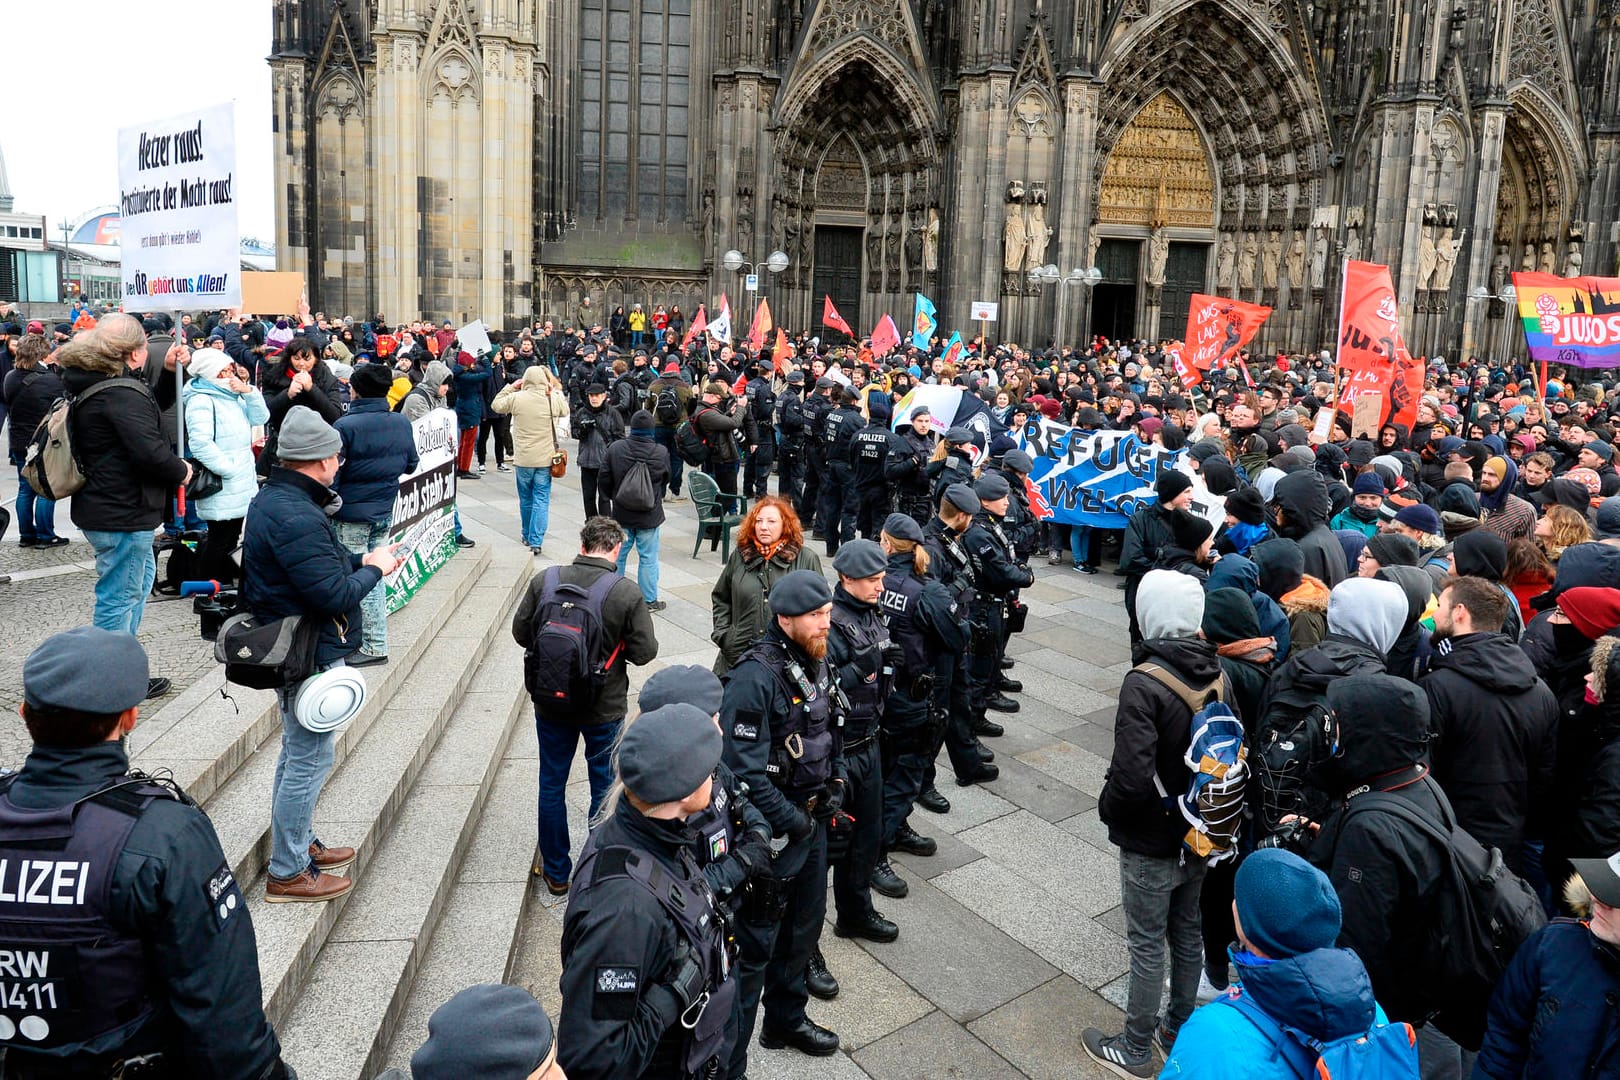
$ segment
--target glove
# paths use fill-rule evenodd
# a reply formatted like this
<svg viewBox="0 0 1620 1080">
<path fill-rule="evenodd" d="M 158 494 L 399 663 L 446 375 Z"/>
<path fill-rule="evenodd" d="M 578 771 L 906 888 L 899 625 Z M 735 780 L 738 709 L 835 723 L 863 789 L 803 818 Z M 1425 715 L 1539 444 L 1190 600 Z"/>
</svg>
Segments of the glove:
<svg viewBox="0 0 1620 1080">
<path fill-rule="evenodd" d="M 870 649 L 866 649 L 857 653 L 853 659 L 853 666 L 863 679 L 869 679 L 876 675 L 881 668 L 882 658 L 880 652 Z"/>
<path fill-rule="evenodd" d="M 789 840 L 794 842 L 801 841 L 809 837 L 814 830 L 815 824 L 813 819 L 808 815 L 799 813 L 796 821 L 786 831 L 786 835 Z"/>
<path fill-rule="evenodd" d="M 732 855 L 743 868 L 747 877 L 752 878 L 767 870 L 770 866 L 772 856 L 769 837 L 763 837 L 756 833 L 751 832 L 733 850 Z"/>
<path fill-rule="evenodd" d="M 678 944 L 669 966 L 670 977 L 665 982 L 679 1001 L 683 1013 L 693 1005 L 703 993 L 705 985 L 704 975 L 689 944 L 682 939 Z"/>
<path fill-rule="evenodd" d="M 815 808 L 814 817 L 819 821 L 828 821 L 841 809 L 844 801 L 845 785 L 838 781 L 832 781 L 825 786 Z"/>
</svg>

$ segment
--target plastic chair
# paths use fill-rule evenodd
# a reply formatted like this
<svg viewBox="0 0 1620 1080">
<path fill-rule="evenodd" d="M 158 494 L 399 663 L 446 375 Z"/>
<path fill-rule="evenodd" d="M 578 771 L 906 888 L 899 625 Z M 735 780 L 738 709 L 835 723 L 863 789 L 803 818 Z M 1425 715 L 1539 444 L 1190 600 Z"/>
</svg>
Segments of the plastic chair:
<svg viewBox="0 0 1620 1080">
<path fill-rule="evenodd" d="M 709 527 L 714 527 L 719 534 L 711 544 L 711 551 L 721 548 L 723 561 L 728 560 L 733 529 L 740 524 L 747 507 L 747 499 L 743 495 L 722 493 L 712 476 L 692 468 L 687 473 L 689 492 L 698 515 L 698 525 L 692 558 L 696 558 Z"/>
</svg>

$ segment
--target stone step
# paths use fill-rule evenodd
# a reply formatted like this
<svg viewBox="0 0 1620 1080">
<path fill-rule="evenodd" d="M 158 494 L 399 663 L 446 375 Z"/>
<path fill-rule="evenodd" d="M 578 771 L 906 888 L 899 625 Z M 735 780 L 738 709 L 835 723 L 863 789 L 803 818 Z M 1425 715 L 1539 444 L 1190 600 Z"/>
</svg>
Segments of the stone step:
<svg viewBox="0 0 1620 1080">
<path fill-rule="evenodd" d="M 467 692 L 457 700 L 443 734 L 336 919 L 305 982 L 278 1025 L 286 1059 L 309 1080 L 347 1080 L 372 1076 L 382 1068 L 386 1048 L 414 987 L 423 982 L 422 964 L 432 948 L 495 958 L 494 979 L 500 979 L 505 963 L 500 944 L 513 938 L 526 884 L 526 852 L 516 855 L 516 881 L 459 884 L 470 858 L 474 877 L 488 876 L 492 870 L 514 877 L 506 837 L 494 838 L 481 822 L 516 720 L 528 702 L 520 684 L 521 650 L 508 639 L 482 652 L 481 674 L 502 688 Z M 299 922 L 309 922 L 312 913 L 293 916 Z"/>
<path fill-rule="evenodd" d="M 332 843 L 357 847 L 357 862 L 346 872 L 362 882 L 402 813 L 408 792 L 424 770 L 456 767 L 455 746 L 446 746 L 442 761 L 429 759 L 459 707 L 491 643 L 509 634 L 509 613 L 527 583 L 528 552 L 510 548 L 491 553 L 476 583 L 439 632 L 425 643 L 390 703 L 379 711 L 362 739 L 353 742 L 325 785 L 316 814 L 316 831 Z M 240 874 L 258 936 L 260 971 L 267 1014 L 278 1027 L 290 1011 L 331 930 L 356 894 L 329 903 L 267 905 L 264 900 L 264 851 L 267 847 L 268 796 L 275 763 L 274 747 L 269 747 L 227 784 L 219 799 L 223 806 L 241 806 L 259 822 L 245 858 L 253 872 Z M 424 823 L 419 817 L 403 822 L 401 834 L 411 840 Z M 382 873 L 402 889 L 415 870 Z M 226 845 L 234 866 L 245 856 Z"/>
</svg>

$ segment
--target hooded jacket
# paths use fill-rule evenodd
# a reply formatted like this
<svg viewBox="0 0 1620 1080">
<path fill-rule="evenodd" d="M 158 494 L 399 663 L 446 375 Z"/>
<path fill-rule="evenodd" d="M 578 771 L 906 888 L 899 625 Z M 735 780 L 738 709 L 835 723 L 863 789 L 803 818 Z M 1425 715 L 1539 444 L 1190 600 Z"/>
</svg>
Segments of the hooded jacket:
<svg viewBox="0 0 1620 1080">
<path fill-rule="evenodd" d="M 1490 1003 L 1487 1032 L 1477 1060 L 1474 1076 L 1489 1080 L 1581 1080 L 1620 1073 L 1620 1017 L 1610 1003 L 1620 996 L 1620 950 L 1598 939 L 1584 923 L 1561 919 L 1539 930 L 1521 945 L 1497 986 Z"/>
<path fill-rule="evenodd" d="M 1258 721 L 1269 675 L 1276 660 L 1274 639 L 1264 635 L 1255 616 L 1253 604 L 1240 588 L 1210 588 L 1206 596 L 1202 629 L 1205 638 L 1216 645 L 1221 667 L 1232 689 L 1231 706 L 1240 718 L 1247 717 L 1251 723 Z"/>
<path fill-rule="evenodd" d="M 1450 797 L 1460 824 L 1485 846 L 1499 848 L 1507 865 L 1516 873 L 1522 872 L 1522 849 L 1526 837 L 1539 838 L 1547 822 L 1556 779 L 1558 709 L 1556 699 L 1518 646 L 1503 633 L 1472 633 L 1440 642 L 1420 685 L 1428 698 L 1433 736 L 1431 748 L 1433 775 Z"/>
<path fill-rule="evenodd" d="M 1427 668 L 1432 649 L 1430 645 L 1430 629 L 1421 622 L 1433 598 L 1432 576 L 1417 567 L 1393 565 L 1379 568 L 1377 579 L 1395 583 L 1402 589 L 1408 604 L 1404 623 L 1395 643 L 1386 655 L 1386 670 L 1391 674 L 1415 681 Z"/>
<path fill-rule="evenodd" d="M 1210 569 L 1207 587 L 1211 591 L 1222 588 L 1236 588 L 1242 590 L 1249 598 L 1254 607 L 1260 635 L 1275 638 L 1275 655 L 1279 660 L 1287 655 L 1290 647 L 1290 629 L 1287 615 L 1276 601 L 1261 588 L 1259 568 L 1253 560 L 1237 555 L 1225 555 Z"/>
<path fill-rule="evenodd" d="M 68 394 L 76 395 L 107 379 L 122 380 L 116 388 L 102 391 L 73 411 L 74 450 L 86 467 L 86 484 L 71 500 L 71 520 L 81 529 L 125 532 L 152 531 L 162 522 L 166 495 L 185 479 L 186 465 L 175 454 L 160 425 L 160 400 L 155 400 L 139 374 L 128 373 L 122 361 L 84 358 L 89 368 L 62 363 L 61 380 Z M 60 355 L 65 361 L 73 358 L 69 353 Z"/>
<path fill-rule="evenodd" d="M 442 361 L 434 360 L 426 365 L 422 378 L 406 397 L 400 411 L 413 422 L 427 415 L 432 409 L 440 406 L 444 400 L 438 395 L 438 388 L 451 380 L 451 371 Z"/>
<path fill-rule="evenodd" d="M 514 446 L 513 463 L 520 468 L 550 468 L 552 456 L 557 448 L 553 419 L 569 417 L 569 408 L 562 390 L 551 390 L 546 370 L 540 365 L 534 365 L 526 370 L 520 383 L 507 386 L 498 393 L 490 407 L 496 413 L 513 417 L 512 434 Z"/>
<path fill-rule="evenodd" d="M 1590 668 L 1596 675 L 1594 690 L 1602 700 L 1597 706 L 1583 705 L 1574 715 L 1565 718 L 1559 729 L 1557 807 L 1546 831 L 1547 845 L 1543 864 L 1549 880 L 1560 881 L 1569 875 L 1568 859 L 1605 857 L 1620 849 L 1620 654 L 1620 639 L 1604 636 L 1590 651 Z"/>
<path fill-rule="evenodd" d="M 1277 526 L 1279 533 L 1298 542 L 1304 559 L 1304 572 L 1320 579 L 1331 588 L 1348 575 L 1342 547 L 1327 523 L 1331 504 L 1325 482 L 1319 473 L 1307 469 L 1290 473 L 1278 481 L 1273 493 L 1273 501 L 1285 515 L 1285 520 Z"/>
<path fill-rule="evenodd" d="M 1364 1033 L 1382 1019 L 1364 963 L 1349 949 L 1328 947 L 1286 958 L 1265 960 L 1233 950 L 1233 972 L 1242 992 L 1276 1022 L 1324 1042 Z M 1182 1027 L 1160 1075 L 1160 1080 L 1298 1080 L 1298 1074 L 1277 1049 L 1271 1036 L 1223 998 L 1206 1007 L 1196 1009 Z"/>
<path fill-rule="evenodd" d="M 609 496 L 615 496 L 625 476 L 638 460 L 646 464 L 654 495 L 654 504 L 650 509 L 637 511 L 625 507 L 614 497 L 611 503 L 612 517 L 627 529 L 656 529 L 665 522 L 664 496 L 670 475 L 670 454 L 667 448 L 654 441 L 652 430 L 632 431 L 629 437 L 618 440 L 607 449 L 602 484 Z"/>
<path fill-rule="evenodd" d="M 252 388 L 240 395 L 212 379 L 197 378 L 186 381 L 184 412 L 187 454 L 221 477 L 224 487 L 215 495 L 196 501 L 195 511 L 204 521 L 225 521 L 243 518 L 258 487 L 252 448 L 254 426 L 266 423 L 269 414 L 260 391 Z"/>
</svg>

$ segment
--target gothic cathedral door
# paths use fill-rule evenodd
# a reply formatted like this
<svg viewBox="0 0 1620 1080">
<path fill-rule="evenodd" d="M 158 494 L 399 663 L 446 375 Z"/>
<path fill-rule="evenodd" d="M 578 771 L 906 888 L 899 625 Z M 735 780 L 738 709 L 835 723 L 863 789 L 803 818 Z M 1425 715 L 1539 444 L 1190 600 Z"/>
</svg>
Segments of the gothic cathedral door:
<svg viewBox="0 0 1620 1080">
<path fill-rule="evenodd" d="M 1114 239 L 1103 239 L 1097 251 L 1096 265 L 1103 273 L 1102 281 L 1093 289 L 1090 335 L 1101 335 L 1115 341 L 1127 340 L 1136 336 L 1137 283 L 1140 272 L 1141 241 Z"/>
<path fill-rule="evenodd" d="M 1183 243 L 1171 242 L 1168 248 L 1162 296 L 1158 338 L 1165 340 L 1184 340 L 1191 295 L 1205 290 L 1206 268 L 1209 245 L 1200 243 Z"/>
<path fill-rule="evenodd" d="M 862 266 L 862 229 L 858 227 L 817 225 L 815 229 L 814 268 L 811 302 L 812 319 L 818 325 L 823 308 L 823 296 L 830 296 L 839 313 L 859 333 L 864 324 L 860 305 Z M 816 330 L 828 341 L 828 334 L 835 343 L 844 336 L 838 331 L 817 326 Z"/>
</svg>

